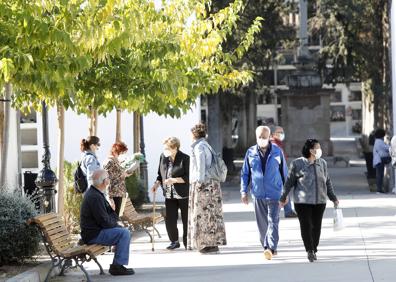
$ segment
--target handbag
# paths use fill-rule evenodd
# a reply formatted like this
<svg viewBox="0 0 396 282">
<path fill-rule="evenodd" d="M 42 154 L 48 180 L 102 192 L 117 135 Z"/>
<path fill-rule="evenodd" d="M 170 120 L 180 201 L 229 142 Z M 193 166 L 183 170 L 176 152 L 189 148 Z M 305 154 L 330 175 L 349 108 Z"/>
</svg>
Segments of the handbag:
<svg viewBox="0 0 396 282">
<path fill-rule="evenodd" d="M 392 160 L 393 159 L 389 156 L 385 156 L 387 157 L 381 157 L 381 160 L 382 164 L 386 165 L 389 164 Z"/>
<path fill-rule="evenodd" d="M 338 208 L 335 208 L 334 210 L 333 227 L 334 231 L 338 231 L 344 229 L 345 226 L 344 225 L 343 214 L 342 209 Z"/>
</svg>

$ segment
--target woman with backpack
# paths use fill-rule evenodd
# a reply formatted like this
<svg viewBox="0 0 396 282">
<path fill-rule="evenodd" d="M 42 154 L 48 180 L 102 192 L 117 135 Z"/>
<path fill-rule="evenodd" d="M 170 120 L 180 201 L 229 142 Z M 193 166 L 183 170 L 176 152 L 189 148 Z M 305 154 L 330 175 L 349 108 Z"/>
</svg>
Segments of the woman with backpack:
<svg viewBox="0 0 396 282">
<path fill-rule="evenodd" d="M 100 169 L 100 164 L 97 158 L 96 153 L 100 146 L 100 140 L 98 137 L 94 136 L 90 136 L 85 139 L 82 139 L 80 143 L 80 149 L 82 153 L 81 161 L 80 165 L 81 169 L 86 177 L 87 183 L 87 190 L 92 184 L 92 175 L 95 170 Z M 84 192 L 86 191 L 81 191 Z"/>
<path fill-rule="evenodd" d="M 202 253 L 215 253 L 219 251 L 218 245 L 226 245 L 226 237 L 222 206 L 222 194 L 220 186 L 220 181 L 214 179 L 210 172 L 211 165 L 213 161 L 213 150 L 206 140 L 206 126 L 200 123 L 196 125 L 191 129 L 193 142 L 192 147 L 192 152 L 190 160 L 190 180 L 191 186 L 189 200 L 189 212 L 188 247 L 196 249 Z"/>
</svg>

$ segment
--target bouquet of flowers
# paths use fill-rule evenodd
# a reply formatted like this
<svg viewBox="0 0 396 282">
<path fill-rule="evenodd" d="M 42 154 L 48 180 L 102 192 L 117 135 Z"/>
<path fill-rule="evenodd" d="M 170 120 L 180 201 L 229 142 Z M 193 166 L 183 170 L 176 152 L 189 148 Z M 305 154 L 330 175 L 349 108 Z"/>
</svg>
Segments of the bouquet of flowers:
<svg viewBox="0 0 396 282">
<path fill-rule="evenodd" d="M 140 163 L 144 161 L 144 155 L 140 153 L 135 153 L 132 155 L 121 155 L 119 159 L 120 163 L 120 164 L 128 174 L 130 174 L 137 169 Z"/>
</svg>

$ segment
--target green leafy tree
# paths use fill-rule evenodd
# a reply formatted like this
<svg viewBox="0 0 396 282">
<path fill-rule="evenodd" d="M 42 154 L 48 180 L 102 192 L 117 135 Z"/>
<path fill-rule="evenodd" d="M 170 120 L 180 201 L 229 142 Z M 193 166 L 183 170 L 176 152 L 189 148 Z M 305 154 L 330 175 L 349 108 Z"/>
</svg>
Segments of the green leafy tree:
<svg viewBox="0 0 396 282">
<path fill-rule="evenodd" d="M 350 0 L 346 1 L 336 0 L 317 0 L 317 14 L 311 20 L 311 31 L 320 35 L 323 40 L 323 48 L 321 52 L 321 62 L 320 66 L 326 74 L 326 81 L 332 83 L 358 81 L 364 81 L 364 97 L 374 109 L 374 127 L 390 128 L 390 101 L 389 52 L 389 0 Z M 332 68 L 325 68 L 331 62 Z"/>
<path fill-rule="evenodd" d="M 59 109 L 59 116 L 64 113 L 63 107 L 69 108 L 73 103 L 74 84 L 79 73 L 90 66 L 94 60 L 102 59 L 116 51 L 109 47 L 116 38 L 122 37 L 123 32 L 114 27 L 119 20 L 115 12 L 116 6 L 120 6 L 123 1 L 40 1 L 5 0 L 0 3 L 0 52 L 0 86 L 13 84 L 15 92 L 12 98 L 15 107 L 23 110 L 29 107 L 40 109 L 42 100 L 51 106 L 57 104 Z M 62 180 L 63 151 L 61 140 L 59 156 L 59 169 L 58 178 Z M 62 185 L 59 185 L 59 206 L 63 208 Z M 65 136 L 62 129 L 63 116 L 60 116 L 61 139 Z M 6 158 L 2 158 L 2 164 L 6 163 Z M 6 96 L 10 96 L 6 91 Z"/>
<path fill-rule="evenodd" d="M 252 23 L 257 17 L 261 18 L 262 27 L 256 35 L 253 43 L 237 63 L 236 61 L 235 67 L 251 71 L 254 79 L 248 84 L 233 90 L 220 93 L 220 106 L 219 115 L 221 114 L 223 121 L 221 133 L 224 132 L 223 141 L 224 147 L 230 148 L 232 145 L 231 141 L 232 129 L 232 109 L 243 114 L 245 121 L 239 119 L 239 124 L 243 123 L 247 125 L 244 132 L 239 132 L 239 140 L 236 148 L 241 154 L 250 144 L 254 143 L 254 134 L 250 133 L 255 130 L 257 116 L 256 112 L 257 94 L 262 92 L 270 94 L 269 88 L 274 84 L 272 67 L 276 64 L 282 61 L 282 52 L 286 49 L 290 49 L 294 46 L 295 32 L 294 28 L 286 23 L 284 19 L 288 16 L 289 12 L 293 10 L 293 6 L 289 1 L 271 0 L 259 0 L 257 1 L 246 1 L 243 9 L 237 22 L 237 29 L 232 35 L 228 37 L 227 42 L 223 45 L 226 50 L 234 47 Z M 214 10 L 220 9 L 229 4 L 230 0 L 214 1 L 213 4 Z"/>
<path fill-rule="evenodd" d="M 216 12 L 211 13 L 207 8 L 208 1 L 175 1 L 164 3 L 162 8 L 158 9 L 150 1 L 138 1 L 124 10 L 124 14 L 134 14 L 134 27 L 139 26 L 138 30 L 132 30 L 128 35 L 129 43 L 121 49 L 119 53 L 106 60 L 95 62 L 90 69 L 81 73 L 77 80 L 76 109 L 80 112 L 87 112 L 91 106 L 104 114 L 114 109 L 137 111 L 144 114 L 152 111 L 163 115 L 178 116 L 189 109 L 199 95 L 206 93 L 217 93 L 219 89 L 225 89 L 234 88 L 242 84 L 246 84 L 251 78 L 251 72 L 235 68 L 234 63 L 241 58 L 253 42 L 254 34 L 258 32 L 260 25 L 259 18 L 253 20 L 233 48 L 224 52 L 222 45 L 235 29 L 240 12 L 243 7 L 243 1 L 234 1 L 228 6 Z"/>
</svg>

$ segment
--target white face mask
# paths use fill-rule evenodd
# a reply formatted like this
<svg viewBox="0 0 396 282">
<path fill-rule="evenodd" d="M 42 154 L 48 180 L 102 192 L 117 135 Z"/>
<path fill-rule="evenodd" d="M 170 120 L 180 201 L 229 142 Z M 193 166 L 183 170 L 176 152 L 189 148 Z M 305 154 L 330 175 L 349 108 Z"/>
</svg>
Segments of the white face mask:
<svg viewBox="0 0 396 282">
<path fill-rule="evenodd" d="M 163 153 L 165 157 L 167 157 L 171 156 L 171 151 L 169 150 L 164 150 Z"/>
<path fill-rule="evenodd" d="M 315 153 L 314 156 L 315 154 L 315 159 L 317 159 L 321 158 L 322 154 L 322 149 L 316 149 Z"/>
<path fill-rule="evenodd" d="M 284 141 L 285 137 L 285 134 L 284 133 L 280 133 L 279 135 L 279 139 L 280 141 Z"/>
<path fill-rule="evenodd" d="M 269 140 L 269 139 L 258 138 L 257 141 L 257 145 L 258 143 L 259 147 L 264 148 L 268 146 Z"/>
</svg>

